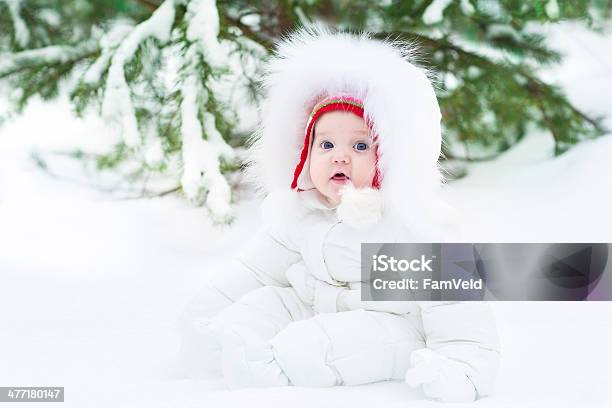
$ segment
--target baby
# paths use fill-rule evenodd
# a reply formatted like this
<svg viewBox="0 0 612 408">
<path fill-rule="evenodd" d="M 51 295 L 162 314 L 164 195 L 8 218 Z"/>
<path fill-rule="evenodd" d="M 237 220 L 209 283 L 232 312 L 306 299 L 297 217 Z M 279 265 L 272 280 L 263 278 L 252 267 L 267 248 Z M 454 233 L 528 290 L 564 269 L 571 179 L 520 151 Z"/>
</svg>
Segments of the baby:
<svg viewBox="0 0 612 408">
<path fill-rule="evenodd" d="M 411 387 L 420 387 L 428 397 L 445 401 L 471 401 L 492 393 L 500 359 L 499 344 L 493 316 L 486 302 L 361 301 L 361 242 L 442 242 L 449 239 L 450 224 L 444 220 L 443 208 L 436 196 L 441 179 L 437 165 L 441 144 L 440 111 L 431 83 L 424 72 L 408 61 L 413 50 L 406 45 L 373 40 L 366 35 L 357 36 L 316 27 L 299 30 L 280 44 L 265 81 L 267 97 L 261 126 L 252 145 L 251 175 L 268 193 L 263 203 L 264 227 L 253 236 L 237 258 L 213 273 L 209 283 L 188 306 L 184 315 L 183 355 L 203 374 L 222 375 L 230 387 L 291 385 L 321 387 L 364 384 L 388 380 L 404 380 Z"/>
</svg>

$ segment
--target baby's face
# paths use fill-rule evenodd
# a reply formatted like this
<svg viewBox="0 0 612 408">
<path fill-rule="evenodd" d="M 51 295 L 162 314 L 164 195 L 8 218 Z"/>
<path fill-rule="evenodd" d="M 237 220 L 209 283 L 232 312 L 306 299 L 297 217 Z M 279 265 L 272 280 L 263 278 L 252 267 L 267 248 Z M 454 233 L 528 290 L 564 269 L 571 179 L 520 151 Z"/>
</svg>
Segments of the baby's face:
<svg viewBox="0 0 612 408">
<path fill-rule="evenodd" d="M 332 205 L 337 205 L 341 201 L 339 192 L 343 186 L 350 182 L 357 188 L 371 187 L 372 182 L 375 172 L 375 162 L 376 158 L 365 121 L 353 113 L 342 111 L 332 111 L 321 116 L 315 124 L 314 130 L 315 138 L 311 148 L 310 157 L 310 177 L 317 190 L 325 196 Z"/>
</svg>

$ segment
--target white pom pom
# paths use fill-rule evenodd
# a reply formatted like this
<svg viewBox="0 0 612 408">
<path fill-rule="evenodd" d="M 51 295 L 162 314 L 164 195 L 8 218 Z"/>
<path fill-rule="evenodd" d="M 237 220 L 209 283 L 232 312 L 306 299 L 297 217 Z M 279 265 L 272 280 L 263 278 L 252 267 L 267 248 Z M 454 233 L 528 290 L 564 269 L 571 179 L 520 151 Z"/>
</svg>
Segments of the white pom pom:
<svg viewBox="0 0 612 408">
<path fill-rule="evenodd" d="M 373 225 L 380 221 L 382 217 L 383 207 L 383 199 L 381 191 L 373 188 L 355 188 L 350 182 L 340 191 L 341 197 L 341 202 L 337 208 L 338 218 L 352 227 L 364 227 Z"/>
</svg>

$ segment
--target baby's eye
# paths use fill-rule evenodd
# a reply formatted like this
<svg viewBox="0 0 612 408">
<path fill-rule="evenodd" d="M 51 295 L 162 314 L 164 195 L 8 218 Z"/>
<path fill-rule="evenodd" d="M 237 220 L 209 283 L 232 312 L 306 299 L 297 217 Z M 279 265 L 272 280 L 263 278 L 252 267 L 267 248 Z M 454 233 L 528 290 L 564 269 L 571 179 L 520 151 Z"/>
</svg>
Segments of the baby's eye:
<svg viewBox="0 0 612 408">
<path fill-rule="evenodd" d="M 334 147 L 333 143 L 329 141 L 323 141 L 320 145 L 323 149 L 328 150 Z"/>
<path fill-rule="evenodd" d="M 356 150 L 363 151 L 367 149 L 368 147 L 369 146 L 365 143 L 363 142 L 359 142 L 355 144 L 354 147 Z"/>
</svg>

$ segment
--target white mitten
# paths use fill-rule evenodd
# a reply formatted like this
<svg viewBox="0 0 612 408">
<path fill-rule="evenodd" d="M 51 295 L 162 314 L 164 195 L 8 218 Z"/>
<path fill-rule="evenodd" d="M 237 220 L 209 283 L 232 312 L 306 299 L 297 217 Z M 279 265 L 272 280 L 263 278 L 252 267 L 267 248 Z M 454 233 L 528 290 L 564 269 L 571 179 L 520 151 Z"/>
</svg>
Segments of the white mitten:
<svg viewBox="0 0 612 408">
<path fill-rule="evenodd" d="M 411 367 L 406 373 L 405 382 L 412 387 L 422 386 L 423 391 L 428 397 L 445 402 L 470 402 L 475 400 L 476 396 L 476 392 L 472 383 L 467 376 L 459 363 L 437 353 L 429 349 L 425 348 L 411 352 Z"/>
</svg>

